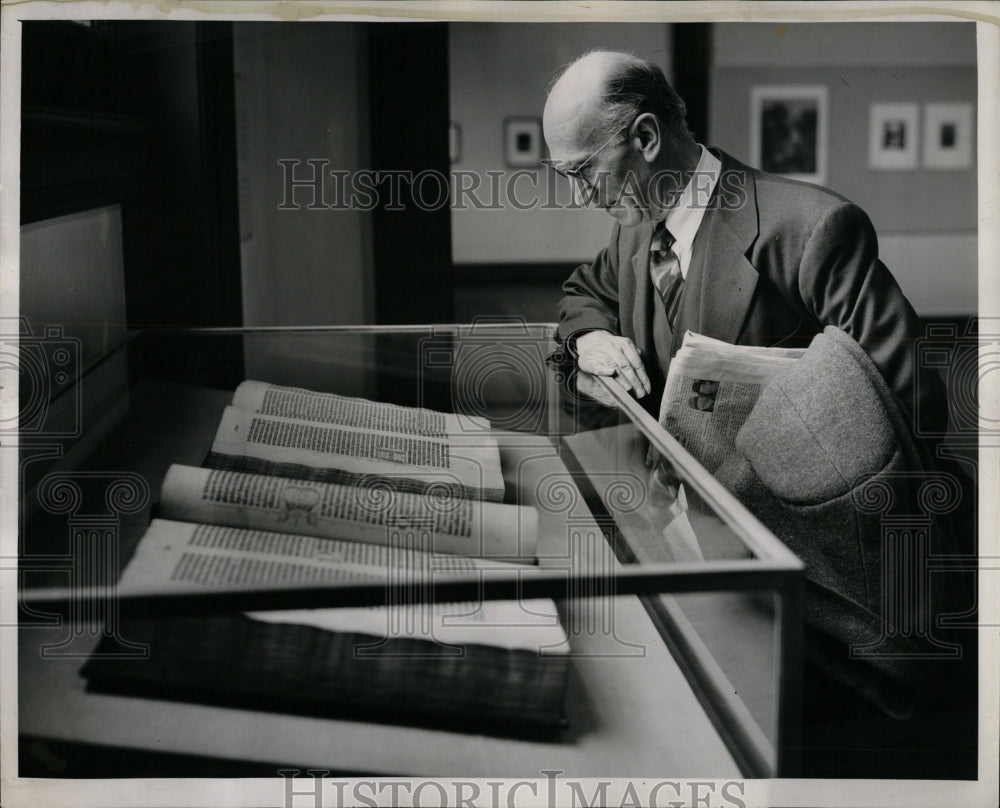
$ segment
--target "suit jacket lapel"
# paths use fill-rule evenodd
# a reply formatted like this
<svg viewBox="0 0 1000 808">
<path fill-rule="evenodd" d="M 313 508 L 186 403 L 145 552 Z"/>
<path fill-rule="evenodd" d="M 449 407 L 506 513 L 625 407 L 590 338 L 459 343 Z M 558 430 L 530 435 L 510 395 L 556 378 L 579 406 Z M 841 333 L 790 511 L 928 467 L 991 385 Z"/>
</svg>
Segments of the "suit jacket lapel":
<svg viewBox="0 0 1000 808">
<path fill-rule="evenodd" d="M 722 173 L 696 238 L 687 280 L 693 294 L 684 302 L 683 317 L 679 324 L 703 334 L 735 343 L 741 335 L 759 275 L 746 257 L 758 234 L 758 221 L 754 182 L 750 169 L 721 152 L 714 152 L 722 161 Z M 675 341 L 675 352 L 680 343 Z"/>
</svg>

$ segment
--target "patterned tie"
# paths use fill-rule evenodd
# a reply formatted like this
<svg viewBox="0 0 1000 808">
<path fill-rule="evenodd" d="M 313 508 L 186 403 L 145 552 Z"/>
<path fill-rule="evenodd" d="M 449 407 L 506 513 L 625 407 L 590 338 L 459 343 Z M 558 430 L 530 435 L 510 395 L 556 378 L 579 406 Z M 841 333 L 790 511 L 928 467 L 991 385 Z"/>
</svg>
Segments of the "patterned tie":
<svg viewBox="0 0 1000 808">
<path fill-rule="evenodd" d="M 673 329 L 679 306 L 679 302 L 684 281 L 681 271 L 679 259 L 672 249 L 674 239 L 661 221 L 655 228 L 651 245 L 650 264 L 650 274 L 652 282 L 660 295 L 669 328 Z"/>
</svg>

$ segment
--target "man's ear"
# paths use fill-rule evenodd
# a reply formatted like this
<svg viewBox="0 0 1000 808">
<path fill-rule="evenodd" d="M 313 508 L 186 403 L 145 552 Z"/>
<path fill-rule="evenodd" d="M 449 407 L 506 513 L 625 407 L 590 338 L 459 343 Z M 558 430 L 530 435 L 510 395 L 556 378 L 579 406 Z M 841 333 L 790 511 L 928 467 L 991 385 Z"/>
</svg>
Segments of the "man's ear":
<svg viewBox="0 0 1000 808">
<path fill-rule="evenodd" d="M 633 133 L 633 142 L 637 143 L 639 149 L 647 162 L 653 162 L 657 157 L 663 145 L 660 123 L 656 115 L 649 113 L 644 113 L 637 117 L 632 127 Z"/>
</svg>

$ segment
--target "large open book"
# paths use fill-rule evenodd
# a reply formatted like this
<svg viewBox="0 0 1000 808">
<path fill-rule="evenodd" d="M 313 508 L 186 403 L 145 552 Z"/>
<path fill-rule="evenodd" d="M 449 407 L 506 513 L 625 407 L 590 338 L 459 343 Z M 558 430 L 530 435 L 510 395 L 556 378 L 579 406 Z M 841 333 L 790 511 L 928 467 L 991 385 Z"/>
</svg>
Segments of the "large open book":
<svg viewBox="0 0 1000 808">
<path fill-rule="evenodd" d="M 802 356 L 805 349 L 766 348 L 734 345 L 688 331 L 679 350 L 670 363 L 659 413 L 659 423 L 672 435 L 710 472 L 714 472 L 732 449 L 738 432 L 756 403 L 762 388 L 782 369 Z"/>
<path fill-rule="evenodd" d="M 562 701 L 568 674 L 568 645 L 553 602 L 543 599 L 436 604 L 399 603 L 393 600 L 393 584 L 416 580 L 430 584 L 441 577 L 534 562 L 538 528 L 535 508 L 459 497 L 456 488 L 400 490 L 380 474 L 358 473 L 354 486 L 278 475 L 313 450 L 284 447 L 291 461 L 271 466 L 271 474 L 172 465 L 165 476 L 157 512 L 118 584 L 123 591 L 174 591 L 371 581 L 385 582 L 389 607 L 318 609 L 124 622 L 123 637 L 150 645 L 149 660 L 123 662 L 98 653 L 82 669 L 92 688 L 279 710 L 475 727 L 560 725 L 563 721 Z M 270 386 L 242 385 L 233 401 L 245 403 L 248 393 L 257 397 L 248 406 L 327 419 L 335 416 L 354 425 L 378 415 L 379 425 L 439 432 L 456 424 L 455 416 Z M 242 410 L 232 405 L 223 416 L 212 454 L 233 423 L 245 423 Z M 461 433 L 472 445 L 497 447 L 481 422 L 472 424 L 481 434 Z M 113 650 L 113 641 L 104 640 L 98 652 Z M 297 410 L 284 403 L 308 402 Z"/>
<path fill-rule="evenodd" d="M 82 670 L 94 689 L 315 714 L 472 727 L 558 726 L 564 723 L 563 700 L 569 663 L 567 639 L 552 600 L 526 600 L 428 604 L 400 603 L 385 607 L 275 611 L 193 618 L 125 622 L 123 632 L 130 642 L 146 642 L 152 651 L 148 660 L 126 662 L 94 656 Z M 154 519 L 120 581 L 120 591 L 174 590 L 180 593 L 210 588 L 255 587 L 278 584 L 331 584 L 354 580 L 385 581 L 387 590 L 416 576 L 427 582 L 511 565 L 463 557 L 429 554 L 409 549 L 236 528 Z"/>
</svg>

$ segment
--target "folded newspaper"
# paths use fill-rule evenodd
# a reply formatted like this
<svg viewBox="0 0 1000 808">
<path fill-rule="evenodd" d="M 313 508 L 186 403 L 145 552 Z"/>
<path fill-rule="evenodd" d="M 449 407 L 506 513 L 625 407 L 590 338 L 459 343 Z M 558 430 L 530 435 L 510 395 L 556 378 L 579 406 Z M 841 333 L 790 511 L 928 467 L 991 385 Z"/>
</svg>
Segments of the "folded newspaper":
<svg viewBox="0 0 1000 808">
<path fill-rule="evenodd" d="M 679 350 L 670 364 L 659 414 L 659 423 L 685 447 L 709 472 L 714 473 L 733 447 L 737 434 L 756 402 L 763 387 L 781 370 L 802 356 L 806 349 L 791 349 L 738 346 L 688 331 Z"/>
</svg>

